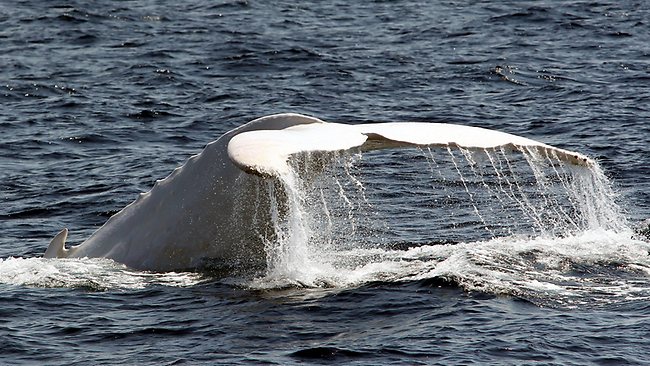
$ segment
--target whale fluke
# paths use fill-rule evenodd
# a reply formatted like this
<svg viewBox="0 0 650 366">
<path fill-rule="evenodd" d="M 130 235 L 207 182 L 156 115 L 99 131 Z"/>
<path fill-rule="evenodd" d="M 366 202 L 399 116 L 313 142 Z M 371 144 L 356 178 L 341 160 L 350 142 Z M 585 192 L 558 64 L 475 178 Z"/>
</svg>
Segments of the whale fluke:
<svg viewBox="0 0 650 366">
<path fill-rule="evenodd" d="M 468 149 L 485 149 L 506 148 L 522 151 L 532 149 L 575 165 L 589 166 L 594 162 L 585 155 L 551 146 L 534 140 L 498 131 L 477 127 L 442 123 L 400 122 L 376 123 L 353 125 L 325 122 L 319 120 L 313 123 L 293 126 L 278 130 L 260 130 L 245 132 L 234 136 L 228 146 L 228 154 L 232 161 L 243 170 L 261 175 L 281 173 L 289 169 L 287 162 L 291 155 L 310 152 L 330 152 L 356 149 L 363 151 L 410 146 L 433 147 L 458 147 Z"/>
<path fill-rule="evenodd" d="M 208 261 L 225 261 L 233 259 L 260 262 L 266 258 L 262 236 L 272 226 L 269 208 L 272 200 L 263 190 L 269 176 L 280 176 L 289 169 L 289 160 L 292 155 L 311 152 L 364 151 L 396 147 L 420 146 L 425 147 L 458 147 L 470 149 L 508 148 L 525 152 L 532 150 L 578 165 L 590 165 L 593 161 L 581 154 L 553 147 L 537 141 L 505 133 L 482 128 L 448 124 L 422 122 L 351 124 L 331 123 L 298 114 L 279 114 L 259 118 L 228 132 L 206 146 L 200 154 L 190 157 L 183 166 L 174 170 L 168 177 L 157 182 L 152 189 L 118 212 L 81 244 L 65 249 L 68 230 L 64 228 L 51 242 L 45 253 L 45 258 L 88 257 L 108 258 L 136 269 L 165 271 L 200 268 Z"/>
</svg>

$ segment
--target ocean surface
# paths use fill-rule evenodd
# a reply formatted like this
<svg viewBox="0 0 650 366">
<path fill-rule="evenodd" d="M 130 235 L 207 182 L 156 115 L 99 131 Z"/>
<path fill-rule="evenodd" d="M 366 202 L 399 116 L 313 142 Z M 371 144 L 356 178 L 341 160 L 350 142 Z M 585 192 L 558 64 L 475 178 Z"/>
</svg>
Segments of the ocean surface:
<svg viewBox="0 0 650 366">
<path fill-rule="evenodd" d="M 644 1 L 209 1 L 0 1 L 0 363 L 10 365 L 136 364 L 141 365 L 250 364 L 461 365 L 474 364 L 529 365 L 649 365 L 650 330 L 650 2 Z M 158 273 L 134 270 L 105 259 L 42 259 L 49 242 L 62 228 L 69 228 L 68 246 L 81 243 L 110 217 L 224 133 L 257 117 L 290 111 L 342 123 L 398 121 L 443 122 L 497 129 L 588 155 L 599 163 L 589 167 L 574 167 L 549 158 L 508 152 L 418 148 L 338 155 L 329 169 L 299 172 L 300 215 L 277 220 L 278 242 L 266 243 L 268 265 L 252 266 L 244 262 L 220 263 L 186 272 Z"/>
</svg>

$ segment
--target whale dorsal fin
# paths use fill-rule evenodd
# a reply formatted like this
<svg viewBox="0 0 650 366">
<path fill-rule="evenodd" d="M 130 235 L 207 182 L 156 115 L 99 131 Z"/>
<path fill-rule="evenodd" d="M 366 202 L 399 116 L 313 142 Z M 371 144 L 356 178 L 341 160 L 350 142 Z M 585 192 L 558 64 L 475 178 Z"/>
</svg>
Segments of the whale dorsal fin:
<svg viewBox="0 0 650 366">
<path fill-rule="evenodd" d="M 51 241 L 44 255 L 44 258 L 66 258 L 68 250 L 65 247 L 65 242 L 67 238 L 68 233 L 68 229 L 65 228 L 59 232 Z"/>
</svg>

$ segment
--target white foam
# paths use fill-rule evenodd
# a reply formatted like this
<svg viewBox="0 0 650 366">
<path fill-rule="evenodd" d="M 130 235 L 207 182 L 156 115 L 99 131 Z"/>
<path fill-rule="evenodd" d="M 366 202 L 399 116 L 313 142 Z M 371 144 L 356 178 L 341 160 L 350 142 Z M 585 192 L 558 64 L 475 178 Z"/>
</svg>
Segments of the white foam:
<svg viewBox="0 0 650 366">
<path fill-rule="evenodd" d="M 37 287 L 83 288 L 102 291 L 109 290 L 141 289 L 153 285 L 173 286 L 174 287 L 195 285 L 205 280 L 201 275 L 195 273 L 181 272 L 156 273 L 131 270 L 124 266 L 108 259 L 54 259 L 32 258 L 11 258 L 0 259 L 0 283 L 10 285 Z"/>
</svg>

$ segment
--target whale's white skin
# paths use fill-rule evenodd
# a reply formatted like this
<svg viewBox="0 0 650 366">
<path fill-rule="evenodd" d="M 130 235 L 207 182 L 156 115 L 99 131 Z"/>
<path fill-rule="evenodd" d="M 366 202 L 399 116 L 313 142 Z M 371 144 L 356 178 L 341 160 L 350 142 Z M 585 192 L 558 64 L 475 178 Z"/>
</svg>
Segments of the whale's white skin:
<svg viewBox="0 0 650 366">
<path fill-rule="evenodd" d="M 277 114 L 257 119 L 227 133 L 205 147 L 201 153 L 193 156 L 182 166 L 176 169 L 166 178 L 157 182 L 149 192 L 141 194 L 136 200 L 114 215 L 82 244 L 66 249 L 67 229 L 62 230 L 52 241 L 44 254 L 44 258 L 68 258 L 99 257 L 108 258 L 136 269 L 162 271 L 197 268 L 205 264 L 205 260 L 233 259 L 263 261 L 264 255 L 260 234 L 269 223 L 268 202 L 259 190 L 264 180 L 284 174 L 289 168 L 288 161 L 291 155 L 307 152 L 331 152 L 355 149 L 361 151 L 388 147 L 409 146 L 456 146 L 474 149 L 509 147 L 515 149 L 534 149 L 578 165 L 589 165 L 592 161 L 583 155 L 510 134 L 481 128 L 449 124 L 408 122 L 396 123 L 376 123 L 351 125 L 325 122 L 315 118 L 296 114 Z"/>
<path fill-rule="evenodd" d="M 308 152 L 340 151 L 355 148 L 366 150 L 405 146 L 434 146 L 443 147 L 454 146 L 470 149 L 490 149 L 505 147 L 516 150 L 531 149 L 577 165 L 590 165 L 592 161 L 587 157 L 578 153 L 553 147 L 534 140 L 502 132 L 476 127 L 439 123 L 407 122 L 377 123 L 351 125 L 321 122 L 307 125 L 297 125 L 280 130 L 258 130 L 239 134 L 233 137 L 228 148 L 228 153 L 233 162 L 244 170 L 271 175 L 284 172 L 289 168 L 287 161 L 291 155 Z"/>
</svg>

